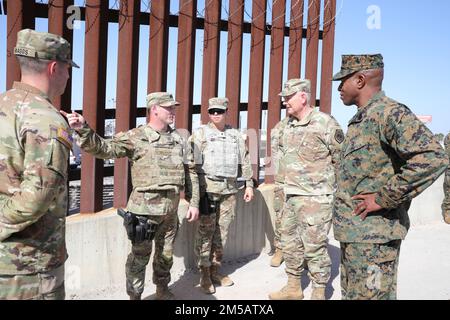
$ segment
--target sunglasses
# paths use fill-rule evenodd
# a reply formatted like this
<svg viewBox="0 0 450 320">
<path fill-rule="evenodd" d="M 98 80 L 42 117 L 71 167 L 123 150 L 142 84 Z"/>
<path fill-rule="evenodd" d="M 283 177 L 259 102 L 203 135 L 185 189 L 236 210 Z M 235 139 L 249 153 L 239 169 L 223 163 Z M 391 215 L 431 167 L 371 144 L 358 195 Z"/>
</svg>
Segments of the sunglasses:
<svg viewBox="0 0 450 320">
<path fill-rule="evenodd" d="M 209 109 L 208 112 L 210 115 L 219 114 L 217 115 L 224 114 L 226 110 L 220 109 Z"/>
</svg>

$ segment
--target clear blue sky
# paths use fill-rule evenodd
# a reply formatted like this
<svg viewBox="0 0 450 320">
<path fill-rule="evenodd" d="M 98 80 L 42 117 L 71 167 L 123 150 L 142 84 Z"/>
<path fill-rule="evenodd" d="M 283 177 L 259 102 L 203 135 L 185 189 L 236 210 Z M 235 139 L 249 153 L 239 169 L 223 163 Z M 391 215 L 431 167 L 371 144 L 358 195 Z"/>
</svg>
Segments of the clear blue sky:
<svg viewBox="0 0 450 320">
<path fill-rule="evenodd" d="M 447 29 L 447 14 L 450 10 L 450 1 L 443 0 L 418 1 L 414 0 L 337 0 L 337 15 L 335 43 L 334 72 L 338 71 L 341 61 L 341 55 L 351 53 L 382 53 L 385 61 L 385 74 L 384 89 L 389 96 L 407 105 L 418 115 L 433 115 L 433 122 L 427 126 L 435 133 L 447 133 L 450 129 L 450 80 L 447 76 L 450 72 L 450 36 L 443 31 Z M 107 105 L 112 107 L 112 101 L 115 97 L 116 75 L 118 48 L 118 24 L 110 24 L 109 29 L 107 97 Z M 138 92 L 138 105 L 142 107 L 145 103 L 147 80 L 148 52 L 148 26 L 141 26 L 140 37 L 145 40 L 140 42 Z M 203 31 L 198 31 L 196 37 L 196 52 L 194 82 L 194 104 L 200 104 L 201 95 L 202 50 Z M 169 38 L 169 55 L 168 90 L 175 93 L 176 85 L 177 30 L 171 27 Z M 348 121 L 356 111 L 356 107 L 347 107 L 342 104 L 337 93 L 338 82 L 333 84 L 332 113 L 345 129 Z M 241 100 L 246 103 L 248 92 L 248 79 L 250 44 L 250 35 L 245 35 L 243 41 L 242 85 Z M 0 18 L 0 51 L 3 57 L 0 61 L 0 91 L 5 91 L 6 68 L 4 54 L 6 50 L 6 16 L 2 14 Z M 219 95 L 225 95 L 226 54 L 227 34 L 222 32 L 221 37 L 221 53 L 219 69 Z M 82 104 L 82 93 L 83 69 L 74 69 L 72 82 L 74 90 L 72 108 L 79 109 Z M 74 60 L 83 67 L 84 22 L 80 22 L 80 29 L 75 29 L 73 46 L 74 50 Z M 270 37 L 266 38 L 265 82 L 264 100 L 267 101 L 269 63 Z M 46 19 L 36 19 L 36 30 L 47 31 Z M 250 21 L 251 1 L 245 1 L 245 20 Z M 222 19 L 226 19 L 228 14 L 228 1 L 223 0 Z M 178 1 L 171 0 L 171 13 L 176 14 L 178 10 Z M 204 0 L 198 0 L 198 12 L 204 13 Z M 272 1 L 268 1 L 267 21 L 271 21 L 271 9 Z M 142 0 L 142 9 L 147 8 L 148 0 Z M 110 0 L 110 6 L 117 6 L 117 0 Z M 83 5 L 84 1 L 75 0 L 75 5 Z M 284 81 L 287 74 L 287 65 L 284 65 Z M 242 114 L 242 121 L 246 124 L 246 115 Z M 194 128 L 198 123 L 198 116 L 194 121 Z M 286 18 L 287 25 L 290 17 L 288 12 Z M 286 0 L 288 8 L 291 1 Z"/>
</svg>

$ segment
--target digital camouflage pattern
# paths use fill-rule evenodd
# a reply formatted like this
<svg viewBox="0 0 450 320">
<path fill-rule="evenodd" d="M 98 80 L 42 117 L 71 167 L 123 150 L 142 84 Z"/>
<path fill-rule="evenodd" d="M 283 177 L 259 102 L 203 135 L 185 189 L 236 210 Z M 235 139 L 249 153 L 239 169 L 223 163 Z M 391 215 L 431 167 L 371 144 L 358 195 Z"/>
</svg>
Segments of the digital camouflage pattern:
<svg viewBox="0 0 450 320">
<path fill-rule="evenodd" d="M 303 260 L 307 260 L 308 270 L 308 275 L 314 287 L 325 287 L 330 278 L 331 272 L 331 260 L 327 250 L 328 239 L 327 235 L 331 227 L 332 203 L 333 199 L 333 195 L 322 195 L 320 196 L 288 196 L 283 212 L 280 231 L 281 237 L 281 244 L 286 267 L 286 273 L 290 276 L 300 279 L 304 268 Z"/>
<path fill-rule="evenodd" d="M 340 80 L 356 72 L 366 70 L 383 68 L 384 66 L 383 58 L 381 54 L 365 54 L 361 55 L 342 55 L 341 69 L 338 73 L 333 76 L 333 81 Z"/>
<path fill-rule="evenodd" d="M 39 32 L 29 29 L 23 29 L 17 33 L 17 42 L 14 51 L 14 55 L 36 58 L 44 60 L 56 60 L 68 63 L 74 67 L 79 68 L 79 66 L 71 60 L 71 46 L 69 42 L 60 36 L 51 33 Z"/>
<path fill-rule="evenodd" d="M 397 272 L 400 252 L 401 240 L 393 240 L 389 242 L 381 244 L 355 243 L 341 243 L 341 263 L 340 267 L 342 298 L 344 300 L 396 300 Z"/>
<path fill-rule="evenodd" d="M 51 103 L 48 96 L 32 86 L 23 83 L 15 82 L 13 88 L 0 96 L 0 169 L 0 276 L 33 274 L 49 272 L 63 265 L 67 257 L 65 241 L 65 219 L 67 211 L 68 195 L 67 187 L 69 154 L 72 143 L 67 122 Z"/>
<path fill-rule="evenodd" d="M 223 249 L 228 237 L 229 226 L 235 218 L 236 194 L 229 194 L 223 195 L 215 194 L 211 197 L 219 202 L 219 214 L 201 215 L 199 217 L 199 222 L 197 231 L 195 235 L 195 242 L 194 251 L 198 259 L 198 267 L 208 267 L 212 265 L 220 266 L 223 258 Z"/>
<path fill-rule="evenodd" d="M 442 205 L 442 211 L 444 219 L 446 223 L 450 224 L 450 167 L 448 167 L 445 173 L 444 184 L 444 199 Z M 450 133 L 448 133 L 445 138 L 444 140 L 444 144 L 448 159 L 449 157 L 450 159 Z"/>
<path fill-rule="evenodd" d="M 280 152 L 282 154 L 279 167 L 283 170 L 284 180 L 284 190 L 286 195 L 320 195 L 333 194 L 335 187 L 335 169 L 338 165 L 341 146 L 344 136 L 342 131 L 337 121 L 331 116 L 315 109 L 301 121 L 291 116 L 281 135 L 282 139 L 281 143 Z"/>
<path fill-rule="evenodd" d="M 383 243 L 405 238 L 409 225 L 408 210 L 411 200 L 433 183 L 445 170 L 448 164 L 447 155 L 428 128 L 405 106 L 389 98 L 381 90 L 364 107 L 360 108 L 354 117 L 350 120 L 346 137 L 342 149 L 340 164 L 337 176 L 337 190 L 335 196 L 333 222 L 335 238 L 340 242 L 353 243 Z M 369 214 L 363 222 L 360 217 L 352 214 L 358 201 L 350 199 L 355 195 L 377 193 L 376 202 L 384 209 Z"/>
<path fill-rule="evenodd" d="M 165 133 L 158 132 L 148 125 L 143 125 L 125 132 L 118 133 L 110 139 L 105 139 L 96 134 L 87 124 L 78 131 L 80 138 L 80 145 L 83 150 L 101 159 L 128 157 L 131 163 L 131 172 L 133 189 L 127 204 L 127 210 L 136 214 L 145 215 L 164 215 L 163 205 L 154 198 L 155 191 L 168 190 L 174 190 L 178 193 L 186 187 L 186 192 L 191 196 L 190 205 L 198 208 L 199 196 L 198 180 L 194 165 L 192 153 L 185 141 L 175 130 L 171 129 Z M 161 208 L 157 208 L 159 204 Z"/>
<path fill-rule="evenodd" d="M 152 215 L 149 216 L 149 220 L 158 224 L 154 240 L 155 246 L 155 251 L 153 259 L 153 283 L 157 285 L 167 286 L 171 279 L 170 271 L 173 264 L 173 245 L 179 224 L 177 212 L 179 201 L 179 194 L 174 191 L 160 191 L 154 193 L 154 197 L 153 201 L 155 209 L 151 211 Z M 132 244 L 132 248 L 126 263 L 126 290 L 129 295 L 141 295 L 144 289 L 146 265 L 148 265 L 152 249 L 152 241 L 146 241 L 136 244 Z"/>
<path fill-rule="evenodd" d="M 284 191 L 284 181 L 283 168 L 280 168 L 280 156 L 282 155 L 281 150 L 282 133 L 284 128 L 289 121 L 289 117 L 286 117 L 275 125 L 271 132 L 271 164 L 274 169 L 274 179 L 275 183 L 274 196 L 274 211 L 275 215 L 274 228 L 274 242 L 273 244 L 275 248 L 281 250 L 281 237 L 280 233 L 282 212 L 285 200 Z"/>
<path fill-rule="evenodd" d="M 0 300 L 65 300 L 64 269 L 64 265 L 61 266 L 51 271 L 47 272 L 31 274 L 20 274 L 4 276 L 0 276 Z"/>
</svg>

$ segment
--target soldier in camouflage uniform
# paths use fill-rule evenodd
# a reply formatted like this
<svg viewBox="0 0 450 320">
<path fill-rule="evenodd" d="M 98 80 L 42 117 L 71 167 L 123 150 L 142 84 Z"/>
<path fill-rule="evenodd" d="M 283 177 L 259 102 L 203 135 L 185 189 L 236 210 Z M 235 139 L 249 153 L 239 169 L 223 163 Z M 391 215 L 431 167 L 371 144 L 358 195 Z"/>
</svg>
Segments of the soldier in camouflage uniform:
<svg viewBox="0 0 450 320">
<path fill-rule="evenodd" d="M 381 89 L 384 71 L 383 57 L 379 54 L 374 55 L 343 55 L 341 71 L 332 78 L 342 81 L 339 87 L 341 98 L 345 105 L 357 105 L 358 111 L 348 124 L 348 130 L 342 148 L 340 164 L 337 176 L 337 188 L 333 211 L 333 224 L 335 237 L 341 244 L 341 286 L 343 299 L 396 299 L 397 269 L 401 242 L 406 236 L 409 226 L 408 210 L 412 199 L 421 193 L 437 179 L 446 169 L 448 162 L 446 154 L 429 129 L 404 105 L 387 97 Z"/>
<path fill-rule="evenodd" d="M 284 84 L 281 96 L 289 118 L 279 135 L 281 139 L 278 152 L 280 162 L 279 167 L 284 177 L 284 192 L 286 200 L 281 219 L 281 241 L 288 279 L 288 284 L 279 291 L 270 294 L 269 298 L 275 300 L 299 300 L 304 298 L 300 282 L 301 275 L 304 269 L 303 265 L 305 260 L 308 266 L 308 272 L 313 288 L 311 299 L 318 300 L 325 300 L 325 288 L 330 278 L 331 272 L 331 261 L 327 248 L 328 240 L 327 235 L 331 227 L 332 204 L 335 187 L 335 169 L 337 165 L 341 144 L 344 138 L 344 134 L 336 120 L 331 116 L 315 109 L 310 103 L 310 80 L 290 79 Z"/>
<path fill-rule="evenodd" d="M 217 270 L 220 268 L 223 255 L 223 250 L 227 237 L 229 227 L 235 216 L 235 212 L 238 174 L 240 170 L 245 181 L 245 188 L 244 200 L 249 203 L 254 197 L 253 190 L 252 169 L 248 152 L 243 138 L 239 131 L 226 124 L 226 115 L 228 103 L 228 98 L 210 98 L 208 110 L 210 122 L 196 130 L 190 138 L 190 142 L 194 150 L 200 186 L 201 199 L 209 204 L 210 211 L 205 206 L 201 209 L 198 229 L 195 238 L 195 253 L 198 259 L 198 266 L 201 273 L 200 286 L 205 293 L 211 294 L 215 292 L 215 288 L 213 284 L 223 286 L 230 286 L 234 283 L 228 276 L 220 274 Z"/>
<path fill-rule="evenodd" d="M 65 299 L 64 276 L 64 264 L 67 258 L 65 239 L 65 218 L 67 211 L 67 199 L 68 159 L 72 143 L 66 121 L 51 103 L 64 92 L 69 75 L 69 69 L 73 66 L 78 67 L 70 58 L 70 43 L 57 35 L 26 29 L 18 32 L 16 46 L 14 50 L 21 68 L 21 81 L 13 83 L 13 88 L 0 96 L 0 165 L 1 169 L 0 178 L 0 299 Z"/>
<path fill-rule="evenodd" d="M 274 243 L 275 251 L 271 259 L 270 264 L 273 267 L 279 267 L 282 263 L 284 261 L 282 253 L 280 232 L 282 211 L 284 204 L 284 192 L 283 187 L 284 181 L 283 170 L 280 169 L 280 154 L 279 150 L 281 145 L 283 128 L 284 129 L 289 120 L 288 116 L 281 121 L 277 123 L 271 131 L 271 156 L 275 171 L 274 178 L 275 182 L 274 197 L 274 210 L 275 214 Z"/>
<path fill-rule="evenodd" d="M 128 157 L 131 162 L 131 172 L 133 189 L 127 205 L 127 211 L 141 218 L 144 217 L 147 223 L 156 225 L 156 231 L 154 236 L 155 250 L 153 261 L 153 281 L 156 285 L 156 300 L 172 299 L 173 295 L 167 288 L 171 278 L 170 272 L 173 262 L 173 244 L 179 225 L 177 211 L 180 198 L 179 193 L 186 187 L 191 195 L 190 206 L 187 213 L 188 222 L 198 219 L 198 207 L 199 197 L 198 180 L 192 156 L 187 144 L 178 132 L 169 126 L 174 121 L 175 107 L 180 104 L 174 100 L 171 94 L 164 92 L 156 92 L 147 95 L 147 111 L 150 115 L 150 122 L 146 125 L 142 125 L 127 132 L 120 132 L 110 139 L 104 139 L 97 135 L 88 125 L 82 116 L 76 113 L 66 114 L 72 128 L 76 130 L 80 137 L 80 145 L 83 150 L 101 159 Z M 144 288 L 146 267 L 149 261 L 152 250 L 152 240 L 147 238 L 143 241 L 136 242 L 132 240 L 132 248 L 126 263 L 126 288 L 131 300 L 139 300 Z"/>
<path fill-rule="evenodd" d="M 450 167 L 446 170 L 445 174 L 444 183 L 444 199 L 442 205 L 442 212 L 444 220 L 447 224 L 450 224 Z M 450 133 L 448 133 L 445 138 L 444 140 L 444 144 L 447 155 L 450 159 Z"/>
</svg>

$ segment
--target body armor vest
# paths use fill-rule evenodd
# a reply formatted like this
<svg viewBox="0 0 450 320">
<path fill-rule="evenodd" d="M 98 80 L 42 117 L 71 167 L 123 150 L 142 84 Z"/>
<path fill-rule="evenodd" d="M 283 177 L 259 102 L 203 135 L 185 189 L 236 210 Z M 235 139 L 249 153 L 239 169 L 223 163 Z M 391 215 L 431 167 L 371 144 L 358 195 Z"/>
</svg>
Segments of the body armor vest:
<svg viewBox="0 0 450 320">
<path fill-rule="evenodd" d="M 183 160 L 183 148 L 181 138 L 176 135 L 170 134 L 161 134 L 157 140 L 152 136 L 146 136 L 144 133 L 144 138 L 148 141 L 142 141 L 142 157 L 135 161 L 131 169 L 133 188 L 144 188 L 157 185 L 171 185 L 184 186 L 185 178 L 185 174 Z"/>
<path fill-rule="evenodd" d="M 239 145 L 238 136 L 235 129 L 227 129 L 223 132 L 213 129 L 208 126 L 203 126 L 206 141 L 204 150 L 203 151 L 203 172 L 210 178 L 237 178 L 239 161 Z"/>
</svg>

